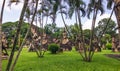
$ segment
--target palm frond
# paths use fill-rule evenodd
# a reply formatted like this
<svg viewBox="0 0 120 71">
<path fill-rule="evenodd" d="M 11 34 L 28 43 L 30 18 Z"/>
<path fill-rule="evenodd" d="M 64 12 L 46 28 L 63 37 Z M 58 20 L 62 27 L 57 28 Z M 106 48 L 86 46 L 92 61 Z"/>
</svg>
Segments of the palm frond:
<svg viewBox="0 0 120 71">
<path fill-rule="evenodd" d="M 103 12 L 104 13 L 103 0 L 90 0 L 90 3 L 88 4 L 87 13 L 87 17 L 90 18 L 90 14 L 94 11 L 92 10 L 96 11 L 100 11 L 102 16 Z"/>
<path fill-rule="evenodd" d="M 103 1 L 104 0 L 99 0 L 96 4 L 97 4 L 97 7 L 96 8 L 101 12 L 101 16 L 104 12 L 104 8 L 102 3 Z"/>
<path fill-rule="evenodd" d="M 85 8 L 79 8 L 82 13 L 83 18 L 86 14 L 85 10 L 83 9 Z"/>
<path fill-rule="evenodd" d="M 90 18 L 90 14 L 92 13 L 93 9 L 93 4 L 88 4 L 87 12 L 87 16 L 89 20 Z"/>
<path fill-rule="evenodd" d="M 72 7 L 71 6 L 68 12 L 69 18 L 71 19 L 73 15 L 74 11 L 74 8 Z"/>
<path fill-rule="evenodd" d="M 112 9 L 113 3 L 114 3 L 113 0 L 107 0 L 107 7 L 108 9 Z"/>
<path fill-rule="evenodd" d="M 63 13 L 63 14 L 67 15 L 67 12 L 64 10 L 63 10 L 58 13 Z"/>
<path fill-rule="evenodd" d="M 100 6 L 98 10 L 101 12 L 101 15 L 104 14 L 104 8 Z"/>
</svg>

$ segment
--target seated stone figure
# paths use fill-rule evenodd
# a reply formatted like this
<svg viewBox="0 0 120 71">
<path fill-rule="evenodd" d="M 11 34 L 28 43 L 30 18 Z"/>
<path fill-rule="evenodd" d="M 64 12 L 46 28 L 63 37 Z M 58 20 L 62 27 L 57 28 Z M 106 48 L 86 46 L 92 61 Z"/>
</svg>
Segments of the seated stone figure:
<svg viewBox="0 0 120 71">
<path fill-rule="evenodd" d="M 63 33 L 63 37 L 61 41 L 60 46 L 63 50 L 70 50 L 68 51 L 72 50 L 72 45 L 70 44 L 72 44 L 68 38 L 67 39 L 67 35 L 65 31 Z"/>
<path fill-rule="evenodd" d="M 3 55 L 8 55 L 7 49 L 6 48 L 8 47 L 8 43 L 6 39 L 6 37 L 4 33 L 2 33 L 2 51 Z"/>
</svg>

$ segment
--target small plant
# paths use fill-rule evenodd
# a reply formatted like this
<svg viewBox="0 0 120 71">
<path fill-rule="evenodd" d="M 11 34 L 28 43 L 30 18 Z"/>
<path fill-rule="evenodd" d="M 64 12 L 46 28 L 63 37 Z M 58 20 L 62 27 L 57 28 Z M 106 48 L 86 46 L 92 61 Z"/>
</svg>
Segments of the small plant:
<svg viewBox="0 0 120 71">
<path fill-rule="evenodd" d="M 56 54 L 60 47 L 58 47 L 60 46 L 54 43 L 53 43 L 48 45 L 48 49 L 52 54 Z"/>
<path fill-rule="evenodd" d="M 106 46 L 106 47 L 109 51 L 110 49 L 111 51 L 112 45 L 111 43 L 107 43 Z"/>
</svg>

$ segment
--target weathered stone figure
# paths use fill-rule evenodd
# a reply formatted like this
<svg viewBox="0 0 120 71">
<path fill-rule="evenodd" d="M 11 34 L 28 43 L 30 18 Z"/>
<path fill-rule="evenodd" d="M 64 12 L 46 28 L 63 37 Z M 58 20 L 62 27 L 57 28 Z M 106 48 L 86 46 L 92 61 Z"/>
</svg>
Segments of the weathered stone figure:
<svg viewBox="0 0 120 71">
<path fill-rule="evenodd" d="M 48 40 L 47 35 L 43 33 L 43 35 L 40 34 L 42 33 L 37 32 L 35 28 L 33 26 L 31 29 L 32 37 L 29 49 L 28 51 L 34 51 L 36 49 L 40 50 L 38 49 L 41 48 L 44 50 L 47 50 L 48 44 Z M 41 38 L 41 36 L 42 36 L 42 37 Z"/>
<path fill-rule="evenodd" d="M 117 42 L 114 36 L 112 38 L 112 51 L 114 52 L 118 52 L 117 47 Z"/>
<path fill-rule="evenodd" d="M 61 39 L 60 47 L 64 50 L 70 50 L 68 51 L 72 50 L 72 45 L 70 44 L 72 44 L 68 38 L 67 39 L 67 34 L 64 30 L 62 37 L 63 35 L 62 41 Z"/>
<path fill-rule="evenodd" d="M 48 38 L 46 34 L 43 34 L 42 43 L 42 45 L 43 49 L 47 50 L 49 48 L 47 48 L 49 43 Z"/>
<path fill-rule="evenodd" d="M 2 35 L 2 51 L 3 55 L 8 55 L 8 53 L 6 49 L 8 47 L 7 43 L 8 45 L 7 39 L 6 41 L 6 36 L 3 32 Z"/>
</svg>

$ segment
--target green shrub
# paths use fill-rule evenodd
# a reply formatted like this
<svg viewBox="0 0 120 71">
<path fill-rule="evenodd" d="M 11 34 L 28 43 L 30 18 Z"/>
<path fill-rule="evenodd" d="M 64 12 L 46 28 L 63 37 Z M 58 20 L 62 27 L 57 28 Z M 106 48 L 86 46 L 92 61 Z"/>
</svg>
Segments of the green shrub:
<svg viewBox="0 0 120 71">
<path fill-rule="evenodd" d="M 111 51 L 112 45 L 111 43 L 107 43 L 106 46 L 106 47 L 109 51 L 110 49 Z"/>
<path fill-rule="evenodd" d="M 48 45 L 48 49 L 52 54 L 56 54 L 56 53 L 59 49 L 60 48 L 59 45 L 58 45 L 54 43 Z"/>
</svg>

